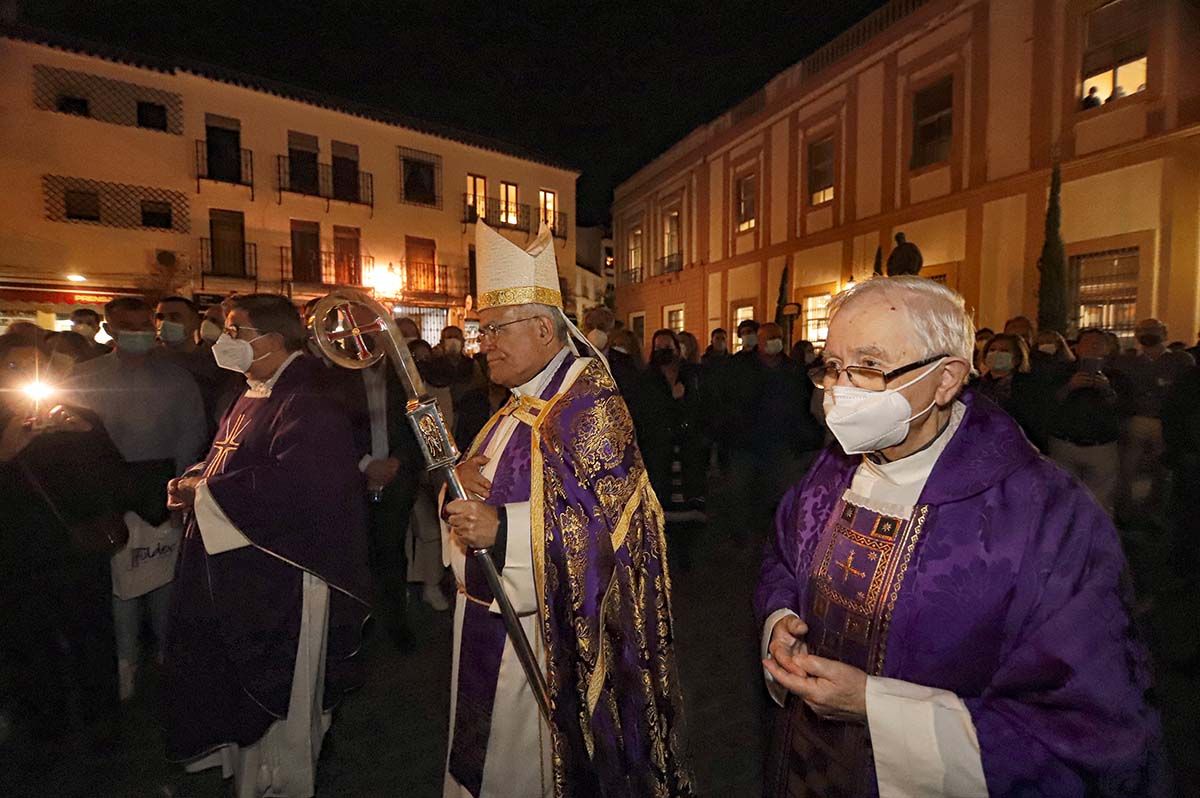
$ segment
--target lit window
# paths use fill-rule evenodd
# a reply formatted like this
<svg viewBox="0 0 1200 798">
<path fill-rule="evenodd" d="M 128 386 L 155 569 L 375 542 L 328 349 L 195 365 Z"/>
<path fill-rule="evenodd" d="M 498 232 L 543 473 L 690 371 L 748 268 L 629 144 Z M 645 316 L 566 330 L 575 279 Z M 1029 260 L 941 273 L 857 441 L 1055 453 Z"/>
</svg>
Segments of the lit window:
<svg viewBox="0 0 1200 798">
<path fill-rule="evenodd" d="M 742 306 L 735 309 L 733 326 L 735 330 L 743 321 L 754 320 L 755 312 L 755 308 L 752 306 Z"/>
<path fill-rule="evenodd" d="M 756 224 L 756 175 L 747 175 L 738 179 L 736 183 L 736 228 L 738 232 L 745 232 L 753 229 Z"/>
<path fill-rule="evenodd" d="M 668 257 L 678 254 L 680 251 L 680 212 L 676 209 L 665 214 L 663 218 L 663 237 L 664 255 Z"/>
<path fill-rule="evenodd" d="M 910 168 L 914 169 L 945 162 L 949 160 L 953 135 L 953 78 L 949 76 L 914 94 L 912 107 L 913 141 Z"/>
<path fill-rule="evenodd" d="M 830 293 L 805 297 L 802 305 L 804 338 L 815 345 L 823 345 L 827 337 L 828 331 L 828 308 L 832 297 Z"/>
<path fill-rule="evenodd" d="M 138 101 L 137 106 L 137 126 L 143 128 L 163 131 L 167 131 L 167 110 L 165 106 L 159 103 Z"/>
<path fill-rule="evenodd" d="M 506 225 L 517 226 L 519 217 L 518 186 L 512 183 L 502 182 L 500 188 L 501 212 L 500 223 Z"/>
<path fill-rule="evenodd" d="M 628 264 L 631 269 L 640 269 L 642 266 L 642 248 L 643 232 L 641 227 L 637 227 L 630 231 L 628 241 Z"/>
<path fill-rule="evenodd" d="M 93 191 L 67 190 L 65 194 L 65 215 L 69 220 L 101 222 L 99 194 Z"/>
<path fill-rule="evenodd" d="M 555 224 L 556 208 L 556 196 L 555 192 L 546 190 L 539 190 L 539 208 L 540 220 L 553 228 Z"/>
<path fill-rule="evenodd" d="M 59 96 L 56 103 L 56 107 L 59 112 L 86 117 L 90 116 L 89 101 L 85 98 L 74 96 Z"/>
<path fill-rule="evenodd" d="M 1082 255 L 1070 258 L 1069 286 L 1070 306 L 1077 315 L 1071 333 L 1075 334 L 1081 329 L 1095 327 L 1113 332 L 1121 338 L 1124 344 L 1131 344 L 1138 319 L 1137 310 L 1139 271 L 1139 250 L 1136 247 Z"/>
<path fill-rule="evenodd" d="M 677 333 L 683 332 L 685 328 L 685 323 L 684 308 L 680 305 L 679 307 L 667 308 L 665 312 L 665 326 L 669 329 Z"/>
<path fill-rule="evenodd" d="M 469 220 L 474 221 L 482 216 L 486 219 L 486 178 L 477 175 L 467 174 L 466 204 L 469 210 Z"/>
<path fill-rule="evenodd" d="M 141 224 L 145 227 L 168 229 L 172 228 L 172 209 L 170 203 L 155 201 L 141 201 Z"/>
<path fill-rule="evenodd" d="M 827 137 L 808 145 L 808 181 L 809 204 L 814 207 L 834 200 L 834 141 L 832 137 Z"/>
<path fill-rule="evenodd" d="M 1113 0 L 1087 15 L 1085 27 L 1086 42 L 1082 65 L 1082 96 L 1084 108 L 1088 108 L 1145 90 L 1147 79 L 1148 22 L 1152 15 L 1147 0 Z"/>
</svg>

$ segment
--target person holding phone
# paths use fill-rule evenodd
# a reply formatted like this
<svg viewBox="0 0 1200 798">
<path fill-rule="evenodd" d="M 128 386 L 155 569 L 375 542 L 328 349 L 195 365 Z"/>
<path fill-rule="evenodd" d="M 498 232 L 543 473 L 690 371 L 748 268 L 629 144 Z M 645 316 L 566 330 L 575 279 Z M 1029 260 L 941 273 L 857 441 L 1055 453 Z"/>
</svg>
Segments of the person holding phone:
<svg viewBox="0 0 1200 798">
<path fill-rule="evenodd" d="M 1128 377 L 1118 370 L 1106 365 L 1109 346 L 1106 331 L 1095 328 L 1081 330 L 1078 338 L 1076 369 L 1054 395 L 1055 407 L 1051 415 L 1049 454 L 1058 464 L 1078 478 L 1092 493 L 1100 504 L 1111 516 L 1120 470 L 1119 443 L 1122 419 L 1131 413 Z"/>
</svg>

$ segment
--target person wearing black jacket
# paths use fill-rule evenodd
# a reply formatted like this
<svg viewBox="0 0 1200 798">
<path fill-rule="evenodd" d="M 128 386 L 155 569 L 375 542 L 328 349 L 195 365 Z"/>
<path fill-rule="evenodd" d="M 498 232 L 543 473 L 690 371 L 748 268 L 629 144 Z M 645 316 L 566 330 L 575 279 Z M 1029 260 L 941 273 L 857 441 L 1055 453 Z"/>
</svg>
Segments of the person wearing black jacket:
<svg viewBox="0 0 1200 798">
<path fill-rule="evenodd" d="M 122 540 L 121 499 L 125 492 L 124 462 L 97 419 L 83 411 L 67 408 L 50 415 L 32 405 L 22 390 L 46 365 L 44 354 L 16 336 L 0 336 L 0 532 L 0 664 L 12 670 L 16 717 L 38 742 L 62 737 L 71 731 L 71 707 L 75 705 L 94 745 L 113 743 L 119 709 L 116 650 L 111 609 L 110 553 Z"/>
<path fill-rule="evenodd" d="M 1127 378 L 1122 372 L 1104 364 L 1109 345 L 1104 330 L 1092 328 L 1080 331 L 1077 347 L 1077 370 L 1052 392 L 1052 409 L 1049 415 L 1049 455 L 1060 465 L 1079 479 L 1093 494 L 1102 507 L 1111 515 L 1120 469 L 1119 443 L 1122 421 L 1131 414 L 1131 389 Z"/>
</svg>

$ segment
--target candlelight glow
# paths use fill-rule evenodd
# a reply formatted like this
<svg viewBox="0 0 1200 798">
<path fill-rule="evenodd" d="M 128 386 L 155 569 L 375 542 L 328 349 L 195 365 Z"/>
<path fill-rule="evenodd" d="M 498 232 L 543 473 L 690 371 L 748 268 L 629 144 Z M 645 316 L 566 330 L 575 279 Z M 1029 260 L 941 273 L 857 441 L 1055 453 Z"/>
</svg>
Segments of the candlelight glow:
<svg viewBox="0 0 1200 798">
<path fill-rule="evenodd" d="M 48 384 L 40 381 L 35 381 L 28 384 L 22 389 L 26 396 L 35 401 L 39 402 L 51 397 L 54 393 L 54 388 Z"/>
<path fill-rule="evenodd" d="M 364 276 L 364 281 L 366 285 L 374 289 L 376 296 L 393 297 L 399 296 L 402 290 L 402 277 L 390 263 L 386 266 L 377 266 L 369 270 Z"/>
</svg>

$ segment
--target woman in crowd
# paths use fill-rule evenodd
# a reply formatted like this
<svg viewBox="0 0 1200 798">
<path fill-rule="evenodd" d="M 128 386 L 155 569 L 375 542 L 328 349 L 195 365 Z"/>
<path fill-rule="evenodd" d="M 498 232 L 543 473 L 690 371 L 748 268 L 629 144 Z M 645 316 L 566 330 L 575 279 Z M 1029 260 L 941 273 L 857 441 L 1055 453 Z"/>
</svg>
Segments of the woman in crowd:
<svg viewBox="0 0 1200 798">
<path fill-rule="evenodd" d="M 703 506 L 704 488 L 707 460 L 702 428 L 703 412 L 699 368 L 683 361 L 678 337 L 672 330 L 664 329 L 656 332 L 652 340 L 651 363 L 643 375 L 633 410 L 639 443 L 653 487 L 664 507 L 670 513 L 699 510 Z"/>
<path fill-rule="evenodd" d="M 1029 348 L 1020 336 L 1004 333 L 991 338 L 982 352 L 983 374 L 973 383 L 976 390 L 999 405 L 1016 420 L 1032 443 L 1044 452 L 1048 451 L 1047 411 L 1050 395 L 1057 386 L 1057 381 L 1032 372 L 1032 360 Z"/>
<path fill-rule="evenodd" d="M 60 407 L 49 410 L 54 401 L 36 388 L 46 376 L 49 357 L 42 347 L 20 336 L 0 335 L 0 530 L 0 619 L 0 660 L 11 672 L 16 717 L 36 742 L 50 742 L 71 733 L 73 705 L 94 746 L 106 747 L 114 742 L 118 708 L 117 674 L 109 557 L 127 539 L 120 506 L 124 492 L 124 462 L 97 420 L 84 412 Z"/>
<path fill-rule="evenodd" d="M 695 367 L 701 365 L 701 355 L 698 341 L 692 333 L 684 331 L 677 334 L 681 350 L 682 361 Z"/>
</svg>

